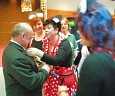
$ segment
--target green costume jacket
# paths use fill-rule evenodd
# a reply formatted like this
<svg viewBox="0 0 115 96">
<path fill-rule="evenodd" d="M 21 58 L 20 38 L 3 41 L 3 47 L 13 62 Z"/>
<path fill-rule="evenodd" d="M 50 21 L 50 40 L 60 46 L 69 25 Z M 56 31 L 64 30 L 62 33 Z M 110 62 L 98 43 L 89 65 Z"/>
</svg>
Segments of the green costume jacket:
<svg viewBox="0 0 115 96">
<path fill-rule="evenodd" d="M 82 68 L 81 67 L 80 78 L 78 80 L 78 84 L 77 95 L 75 96 L 115 96 L 115 62 L 111 54 L 109 54 L 105 52 L 98 52 L 93 54 L 93 53 L 88 56 L 87 57 L 84 62 Z"/>
<path fill-rule="evenodd" d="M 42 96 L 42 88 L 43 84 L 46 80 L 48 75 L 47 71 L 43 69 L 39 70 L 38 69 L 32 58 L 27 55 L 26 54 L 23 48 L 19 45 L 15 43 L 11 42 L 10 42 L 6 48 L 3 53 L 3 72 L 5 80 L 6 94 L 8 96 Z"/>
</svg>

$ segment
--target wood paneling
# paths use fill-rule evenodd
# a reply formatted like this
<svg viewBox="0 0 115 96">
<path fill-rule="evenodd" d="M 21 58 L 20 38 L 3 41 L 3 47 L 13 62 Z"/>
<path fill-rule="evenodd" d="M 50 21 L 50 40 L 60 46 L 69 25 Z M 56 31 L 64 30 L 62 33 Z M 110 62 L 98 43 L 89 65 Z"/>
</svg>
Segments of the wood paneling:
<svg viewBox="0 0 115 96">
<path fill-rule="evenodd" d="M 75 12 L 76 11 L 67 11 L 55 10 L 48 10 L 47 13 L 47 17 L 49 18 L 56 15 L 61 15 L 66 18 L 69 17 L 73 17 L 73 16 Z"/>
<path fill-rule="evenodd" d="M 11 37 L 11 32 L 12 28 L 16 23 L 21 22 L 28 22 L 28 16 L 29 12 L 21 12 L 21 0 L 0 0 L 0 45 L 6 45 L 9 41 Z M 32 7 L 33 11 L 34 11 L 39 8 L 40 8 L 40 0 L 32 0 Z"/>
<path fill-rule="evenodd" d="M 9 22 L 11 23 L 7 22 L 0 22 L 0 45 L 6 45 L 9 41 L 11 38 L 11 31 L 13 27 L 16 23 L 19 23 L 17 22 Z"/>
<path fill-rule="evenodd" d="M 2 12 L 4 13 L 0 13 L 1 14 L 3 15 L 0 15 L 0 45 L 6 45 L 9 41 L 11 37 L 11 31 L 13 27 L 16 23 L 24 21 L 24 22 L 28 22 L 28 12 L 26 12 L 22 13 L 20 7 L 16 7 L 15 5 L 13 9 L 13 6 L 7 6 L 8 7 L 4 9 L 3 6 L 1 6 L 0 7 L 2 7 L 3 11 Z M 49 18 L 56 15 L 62 15 L 62 16 L 67 18 L 68 17 L 73 17 L 73 13 L 75 12 L 71 11 L 67 11 L 55 10 L 48 10 L 48 18 Z"/>
<path fill-rule="evenodd" d="M 8 30 L 8 22 L 0 22 L 0 33 L 3 32 L 7 32 Z"/>
<path fill-rule="evenodd" d="M 2 7 L 0 3 L 0 15 L 1 13 L 0 18 L 0 45 L 6 45 L 9 41 L 11 37 L 11 31 L 13 27 L 16 23 L 24 21 L 24 22 L 28 22 L 28 14 L 30 13 L 26 12 L 22 13 L 20 8 L 19 6 L 15 7 L 17 6 L 12 7 L 14 6 L 9 7 L 9 5 L 4 7 L 2 4 Z M 69 17 L 74 17 L 75 13 L 75 11 L 69 11 L 55 10 L 50 10 L 46 11 L 48 12 L 47 14 L 48 18 L 49 18 L 56 15 L 61 15 L 66 18 Z M 114 23 L 115 25 L 115 16 L 113 16 Z"/>
<path fill-rule="evenodd" d="M 9 32 L 4 32 L 6 33 L 2 32 L 0 34 L 0 45 L 5 45 L 9 43 L 7 42 L 9 42 L 11 37 L 11 33 Z"/>
</svg>

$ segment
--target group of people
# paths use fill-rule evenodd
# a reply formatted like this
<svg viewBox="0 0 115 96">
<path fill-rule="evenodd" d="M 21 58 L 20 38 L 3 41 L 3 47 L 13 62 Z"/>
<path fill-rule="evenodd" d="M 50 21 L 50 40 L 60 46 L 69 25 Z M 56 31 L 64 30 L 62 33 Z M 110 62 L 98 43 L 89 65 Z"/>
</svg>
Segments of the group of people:
<svg viewBox="0 0 115 96">
<path fill-rule="evenodd" d="M 110 14 L 106 7 L 99 3 L 95 0 L 82 0 L 81 6 L 81 10 L 76 18 L 76 23 L 78 24 L 79 28 L 77 32 L 80 36 L 83 47 L 82 49 L 87 48 L 88 52 L 87 56 L 80 61 L 79 65 L 74 63 L 78 55 L 77 44 L 74 35 L 70 33 L 69 28 L 69 22 L 65 17 L 60 19 L 56 17 L 49 18 L 43 22 L 40 18 L 35 15 L 33 18 L 31 18 L 29 23 L 22 22 L 15 25 L 12 30 L 12 36 L 10 41 L 3 53 L 3 71 L 5 80 L 6 96 L 114 96 L 115 92 L 115 60 L 115 31 L 111 15 Z M 78 68 L 78 79 L 76 76 L 75 69 Z"/>
<path fill-rule="evenodd" d="M 5 50 L 3 56 L 3 70 L 5 79 L 6 87 L 6 92 L 7 96 L 39 96 L 37 95 L 42 96 L 42 92 L 45 96 L 56 96 L 63 93 L 64 94 L 68 94 L 72 96 L 72 94 L 76 92 L 77 88 L 77 80 L 76 76 L 74 72 L 75 68 L 73 64 L 73 61 L 77 53 L 77 46 L 75 37 L 69 31 L 69 25 L 68 21 L 65 17 L 60 21 L 55 21 L 55 17 L 57 19 L 55 16 L 46 20 L 43 22 L 40 18 L 35 15 L 34 17 L 30 19 L 30 24 L 26 23 L 19 23 L 15 25 L 12 31 L 12 37 L 9 44 L 8 45 Z M 63 92 L 58 92 L 59 86 L 67 86 L 68 90 L 67 89 L 61 90 Z M 14 91 L 16 92 L 11 92 L 15 89 L 18 89 Z M 11 87 L 12 85 L 12 88 L 8 88 Z"/>
<path fill-rule="evenodd" d="M 62 20 L 60 20 L 61 16 L 60 18 L 55 16 L 51 18 L 46 20 L 42 23 L 42 22 L 39 17 L 34 16 L 30 21 L 31 25 L 33 28 L 35 33 L 35 37 L 32 42 L 31 47 L 35 47 L 34 48 L 30 48 L 26 51 L 28 54 L 28 55 L 33 57 L 37 56 L 44 62 L 50 66 L 50 73 L 49 73 L 47 81 L 44 84 L 44 88 L 43 88 L 45 96 L 57 96 L 58 92 L 58 86 L 65 85 L 69 88 L 68 93 L 72 96 L 72 93 L 76 91 L 77 87 L 77 81 L 76 76 L 74 73 L 74 69 L 75 69 L 73 65 L 74 56 L 76 56 L 77 52 L 77 46 L 75 37 L 69 31 L 69 23 L 67 19 L 66 18 L 62 18 Z M 68 80 L 70 79 L 73 78 L 73 81 L 71 81 L 65 82 L 66 78 Z M 69 40 L 65 39 L 68 38 Z M 57 76 L 58 74 L 59 76 L 59 77 Z M 45 31 L 45 35 L 44 33 Z M 41 36 L 41 40 L 40 38 Z M 69 76 L 70 75 L 72 76 Z"/>
</svg>

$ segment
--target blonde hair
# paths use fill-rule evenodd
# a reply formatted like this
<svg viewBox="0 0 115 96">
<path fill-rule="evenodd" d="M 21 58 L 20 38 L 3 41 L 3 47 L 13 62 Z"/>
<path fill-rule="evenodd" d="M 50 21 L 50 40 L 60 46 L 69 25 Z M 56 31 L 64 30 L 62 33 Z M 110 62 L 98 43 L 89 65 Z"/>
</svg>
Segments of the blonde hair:
<svg viewBox="0 0 115 96">
<path fill-rule="evenodd" d="M 67 18 L 62 18 L 61 22 L 63 19 L 66 23 L 67 25 L 68 23 L 68 30 L 71 29 L 71 25 L 70 27 L 69 22 Z"/>
</svg>

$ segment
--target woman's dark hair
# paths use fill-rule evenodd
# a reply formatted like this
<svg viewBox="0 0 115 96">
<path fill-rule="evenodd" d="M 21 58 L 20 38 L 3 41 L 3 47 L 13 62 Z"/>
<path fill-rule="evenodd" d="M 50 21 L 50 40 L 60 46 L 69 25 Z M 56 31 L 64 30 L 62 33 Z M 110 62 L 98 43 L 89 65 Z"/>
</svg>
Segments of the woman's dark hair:
<svg viewBox="0 0 115 96">
<path fill-rule="evenodd" d="M 60 26 L 61 26 L 59 21 L 58 23 L 56 22 L 52 19 L 48 19 L 43 23 L 43 27 L 44 26 L 51 24 L 54 28 L 54 29 L 58 28 L 60 32 Z"/>
</svg>

